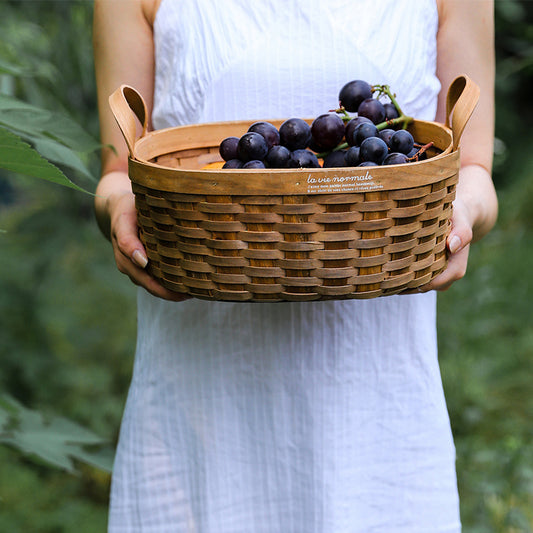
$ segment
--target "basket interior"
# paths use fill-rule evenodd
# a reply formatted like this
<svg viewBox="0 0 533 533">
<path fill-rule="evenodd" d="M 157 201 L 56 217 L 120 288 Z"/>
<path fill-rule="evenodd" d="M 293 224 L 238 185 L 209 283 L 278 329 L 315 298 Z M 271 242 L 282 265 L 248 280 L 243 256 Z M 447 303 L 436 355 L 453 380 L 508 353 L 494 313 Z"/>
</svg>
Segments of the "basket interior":
<svg viewBox="0 0 533 533">
<path fill-rule="evenodd" d="M 155 131 L 148 134 L 136 143 L 136 157 L 139 161 L 156 164 L 161 167 L 188 170 L 201 170 L 208 164 L 222 161 L 219 152 L 219 144 L 225 137 L 243 135 L 253 121 L 237 121 L 194 125 Z M 452 141 L 451 132 L 438 123 L 415 121 L 407 128 L 413 135 L 416 141 L 422 144 L 434 143 L 427 153 L 430 158 L 442 154 L 450 153 Z M 273 120 L 269 122 L 279 128 L 284 120 Z M 312 119 L 306 121 L 311 124 Z"/>
</svg>

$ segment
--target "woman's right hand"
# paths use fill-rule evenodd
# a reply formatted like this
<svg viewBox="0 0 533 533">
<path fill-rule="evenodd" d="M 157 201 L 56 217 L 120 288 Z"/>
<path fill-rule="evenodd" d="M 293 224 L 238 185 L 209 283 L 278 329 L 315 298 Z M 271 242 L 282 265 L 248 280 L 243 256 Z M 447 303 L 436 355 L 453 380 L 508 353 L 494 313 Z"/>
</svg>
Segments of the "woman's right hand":
<svg viewBox="0 0 533 533">
<path fill-rule="evenodd" d="M 127 191 L 121 191 L 109 195 L 106 200 L 106 209 L 109 217 L 110 227 L 110 238 L 117 266 L 120 272 L 127 275 L 133 283 L 144 288 L 154 296 L 173 301 L 181 301 L 189 298 L 189 296 L 169 290 L 161 285 L 145 270 L 148 260 L 145 249 L 138 235 L 137 215 L 135 205 L 134 193 Z"/>
</svg>

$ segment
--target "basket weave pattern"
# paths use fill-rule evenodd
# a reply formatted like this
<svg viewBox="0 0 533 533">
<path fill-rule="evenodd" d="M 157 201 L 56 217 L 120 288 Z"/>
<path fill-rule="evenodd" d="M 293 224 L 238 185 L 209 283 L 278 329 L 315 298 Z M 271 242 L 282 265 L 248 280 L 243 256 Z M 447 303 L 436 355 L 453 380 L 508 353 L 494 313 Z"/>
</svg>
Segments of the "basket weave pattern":
<svg viewBox="0 0 533 533">
<path fill-rule="evenodd" d="M 141 235 L 146 246 L 151 272 L 166 288 L 203 298 L 238 301 L 300 301 L 336 298 L 368 298 L 406 292 L 428 282 L 444 268 L 446 263 L 445 238 L 448 231 L 457 175 L 433 184 L 407 189 L 347 194 L 264 196 L 238 196 L 188 195 L 158 191 L 133 183 Z"/>
</svg>

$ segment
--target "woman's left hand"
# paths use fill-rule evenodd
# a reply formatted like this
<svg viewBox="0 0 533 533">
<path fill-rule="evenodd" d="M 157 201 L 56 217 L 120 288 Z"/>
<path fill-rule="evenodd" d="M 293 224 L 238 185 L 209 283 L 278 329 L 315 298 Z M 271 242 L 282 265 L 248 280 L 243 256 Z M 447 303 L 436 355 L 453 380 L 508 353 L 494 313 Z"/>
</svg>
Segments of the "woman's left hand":
<svg viewBox="0 0 533 533">
<path fill-rule="evenodd" d="M 473 225 L 467 205 L 461 200 L 457 198 L 453 204 L 453 211 L 451 221 L 451 230 L 447 238 L 446 244 L 448 253 L 448 261 L 447 268 L 437 276 L 429 283 L 419 288 L 419 292 L 426 292 L 432 290 L 446 291 L 453 283 L 463 278 L 466 273 L 470 246 L 473 236 Z"/>
</svg>

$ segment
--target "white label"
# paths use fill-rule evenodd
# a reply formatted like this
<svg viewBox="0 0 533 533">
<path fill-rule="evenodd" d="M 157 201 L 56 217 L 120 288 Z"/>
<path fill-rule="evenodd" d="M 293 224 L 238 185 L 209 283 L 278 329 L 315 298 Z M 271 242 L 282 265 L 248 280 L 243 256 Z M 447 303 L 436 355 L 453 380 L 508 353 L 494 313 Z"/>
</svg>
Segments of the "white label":
<svg viewBox="0 0 533 533">
<path fill-rule="evenodd" d="M 353 192 L 370 191 L 383 189 L 383 185 L 375 182 L 373 177 L 368 170 L 363 174 L 347 176 L 322 176 L 309 174 L 307 180 L 307 193 L 324 193 Z"/>
</svg>

